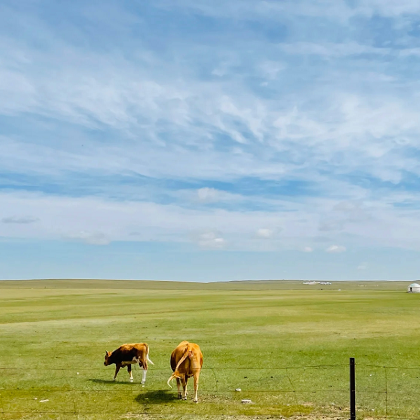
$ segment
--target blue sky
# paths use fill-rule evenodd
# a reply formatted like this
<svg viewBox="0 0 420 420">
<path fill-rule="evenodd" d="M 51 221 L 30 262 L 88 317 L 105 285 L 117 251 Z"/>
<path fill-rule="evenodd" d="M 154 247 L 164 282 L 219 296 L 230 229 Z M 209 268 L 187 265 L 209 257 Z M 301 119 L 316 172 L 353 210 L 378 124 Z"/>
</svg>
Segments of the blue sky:
<svg viewBox="0 0 420 420">
<path fill-rule="evenodd" d="M 0 278 L 118 278 L 211 281 L 247 279 L 414 279 L 420 277 L 420 117 L 420 80 L 420 3 L 413 0 L 355 0 L 215 1 L 191 0 L 117 1 L 2 1 L 0 8 Z"/>
</svg>

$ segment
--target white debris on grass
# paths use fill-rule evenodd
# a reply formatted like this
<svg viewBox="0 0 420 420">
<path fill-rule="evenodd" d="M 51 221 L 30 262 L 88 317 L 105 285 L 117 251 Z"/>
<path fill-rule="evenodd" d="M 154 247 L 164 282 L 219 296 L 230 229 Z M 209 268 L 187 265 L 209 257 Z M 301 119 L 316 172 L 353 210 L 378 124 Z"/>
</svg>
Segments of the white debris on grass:
<svg viewBox="0 0 420 420">
<path fill-rule="evenodd" d="M 235 391 L 237 392 L 241 392 L 241 388 L 236 388 Z"/>
<path fill-rule="evenodd" d="M 241 403 L 242 402 L 244 404 L 249 404 L 253 402 L 249 399 L 242 399 Z"/>
<path fill-rule="evenodd" d="M 48 400 L 50 399 L 43 399 L 45 400 L 40 400 L 41 403 L 46 402 L 50 401 Z"/>
</svg>

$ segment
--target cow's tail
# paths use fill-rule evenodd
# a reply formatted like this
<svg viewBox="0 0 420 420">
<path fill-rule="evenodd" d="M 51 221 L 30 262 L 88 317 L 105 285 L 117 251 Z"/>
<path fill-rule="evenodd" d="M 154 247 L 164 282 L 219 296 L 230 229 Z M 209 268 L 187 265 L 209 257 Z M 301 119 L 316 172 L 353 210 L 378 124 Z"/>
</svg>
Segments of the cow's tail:
<svg viewBox="0 0 420 420">
<path fill-rule="evenodd" d="M 169 383 L 175 378 L 175 374 L 176 373 L 172 374 L 170 378 L 168 379 L 167 383 L 170 388 L 172 388 L 171 384 Z"/>
<path fill-rule="evenodd" d="M 184 353 L 182 357 L 179 361 L 176 366 L 175 371 L 177 371 L 179 367 L 187 357 L 188 355 L 188 346 L 187 346 L 184 351 Z"/>
<path fill-rule="evenodd" d="M 187 346 L 184 351 L 184 353 L 183 355 L 177 364 L 173 374 L 171 376 L 168 380 L 167 383 L 170 388 L 172 388 L 171 384 L 170 383 L 173 379 L 177 377 L 177 371 L 179 367 L 187 357 L 189 352 L 188 351 L 188 346 Z"/>
<path fill-rule="evenodd" d="M 148 362 L 150 362 L 153 366 L 154 364 L 149 357 L 149 347 L 150 346 L 146 345 L 146 350 L 147 350 L 146 354 L 146 358 Z"/>
</svg>

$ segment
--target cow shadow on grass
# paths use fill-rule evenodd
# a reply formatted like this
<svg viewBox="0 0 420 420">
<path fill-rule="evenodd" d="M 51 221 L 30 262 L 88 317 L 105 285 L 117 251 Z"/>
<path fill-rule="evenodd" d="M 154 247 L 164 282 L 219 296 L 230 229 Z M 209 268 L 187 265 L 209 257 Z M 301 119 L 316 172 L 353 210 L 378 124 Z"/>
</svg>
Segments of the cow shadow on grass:
<svg viewBox="0 0 420 420">
<path fill-rule="evenodd" d="M 121 380 L 120 382 L 118 379 L 115 381 L 111 379 L 112 380 L 96 379 L 89 379 L 90 382 L 101 384 L 112 384 L 119 385 L 123 384 L 128 385 L 139 385 L 139 383 L 132 382 Z"/>
<path fill-rule="evenodd" d="M 177 394 L 171 391 L 165 390 L 152 390 L 143 392 L 135 397 L 135 401 L 141 404 L 162 404 L 172 402 L 178 399 Z"/>
</svg>

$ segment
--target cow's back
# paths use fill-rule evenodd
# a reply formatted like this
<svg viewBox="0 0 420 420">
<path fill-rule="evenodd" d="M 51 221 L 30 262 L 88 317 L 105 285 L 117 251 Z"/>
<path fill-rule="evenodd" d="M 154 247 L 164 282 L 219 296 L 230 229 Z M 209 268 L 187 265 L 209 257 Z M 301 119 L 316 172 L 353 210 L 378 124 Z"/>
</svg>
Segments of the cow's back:
<svg viewBox="0 0 420 420">
<path fill-rule="evenodd" d="M 135 343 L 133 344 L 123 344 L 116 350 L 112 354 L 113 358 L 118 362 L 126 362 L 131 361 L 134 359 L 145 359 L 147 354 L 147 344 L 143 343 Z"/>
<path fill-rule="evenodd" d="M 194 355 L 194 358 L 187 357 L 184 359 L 178 368 L 183 372 L 187 373 L 188 376 L 192 375 L 193 370 L 201 369 L 203 362 L 203 356 L 200 348 L 197 344 L 186 341 L 182 341 L 174 350 L 171 355 L 171 367 L 174 372 L 179 362 L 187 351 L 192 351 Z"/>
</svg>

